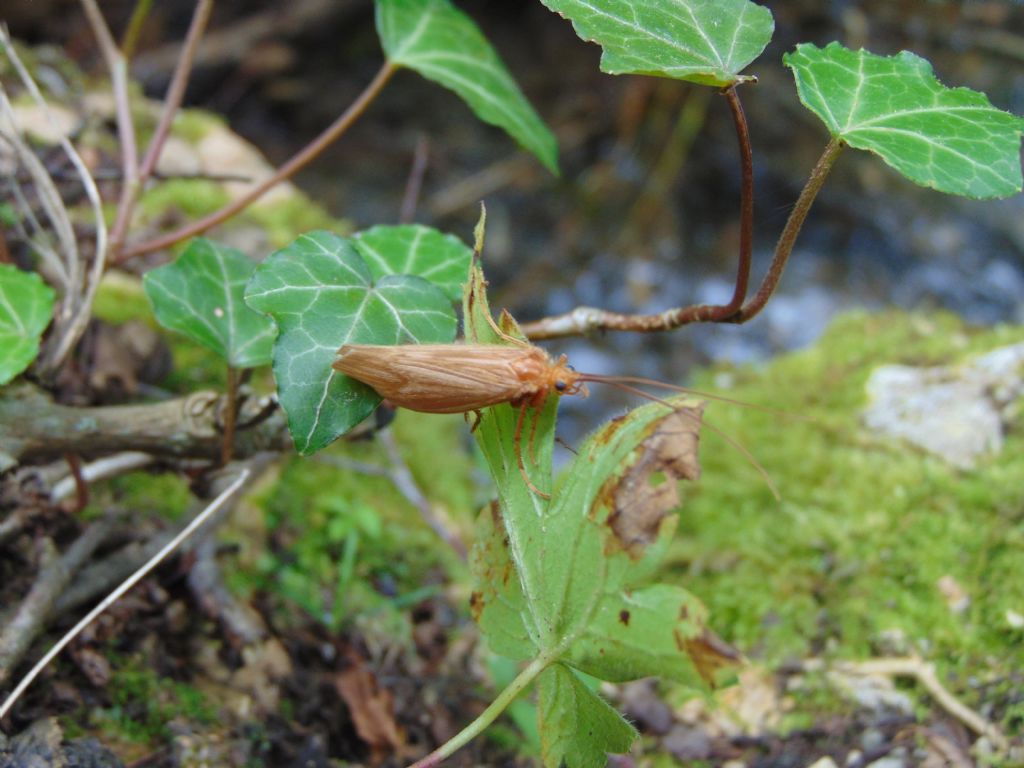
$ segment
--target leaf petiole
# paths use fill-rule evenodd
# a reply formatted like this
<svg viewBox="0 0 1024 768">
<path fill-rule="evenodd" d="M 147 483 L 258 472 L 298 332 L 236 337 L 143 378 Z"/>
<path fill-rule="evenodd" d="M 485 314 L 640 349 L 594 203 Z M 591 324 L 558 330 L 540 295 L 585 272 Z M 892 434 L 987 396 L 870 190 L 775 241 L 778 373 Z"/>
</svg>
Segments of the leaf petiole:
<svg viewBox="0 0 1024 768">
<path fill-rule="evenodd" d="M 413 764 L 408 768 L 433 768 L 481 733 L 553 662 L 556 657 L 544 653 L 530 662 L 516 677 L 491 703 L 481 714 L 451 739 L 425 757 Z"/>
</svg>

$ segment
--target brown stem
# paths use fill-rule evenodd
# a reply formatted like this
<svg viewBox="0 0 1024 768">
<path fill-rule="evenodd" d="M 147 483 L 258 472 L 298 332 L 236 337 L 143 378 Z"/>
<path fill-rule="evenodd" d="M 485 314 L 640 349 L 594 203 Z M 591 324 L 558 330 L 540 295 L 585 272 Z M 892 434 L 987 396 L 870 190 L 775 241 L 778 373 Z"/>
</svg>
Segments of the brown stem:
<svg viewBox="0 0 1024 768">
<path fill-rule="evenodd" d="M 735 126 L 740 153 L 741 177 L 740 222 L 740 242 L 736 277 L 733 295 L 728 303 L 721 305 L 703 304 L 671 309 L 654 315 L 640 315 L 617 313 L 589 307 L 580 307 L 566 314 L 522 324 L 521 329 L 530 339 L 544 339 L 578 334 L 593 330 L 618 330 L 639 332 L 662 331 L 697 322 L 727 322 L 740 310 L 748 290 L 752 253 L 753 229 L 753 162 L 749 128 L 735 86 L 723 90 L 728 102 Z"/>
<path fill-rule="evenodd" d="M 224 427 L 221 449 L 221 464 L 226 465 L 230 462 L 232 455 L 238 405 L 239 378 L 237 369 L 228 364 L 227 368 L 225 412 L 223 417 Z"/>
<path fill-rule="evenodd" d="M 111 258 L 116 260 L 121 250 L 134 208 L 140 193 L 155 169 L 175 116 L 182 101 L 188 82 L 197 47 L 208 22 L 213 8 L 213 0 L 198 0 L 179 60 L 165 96 L 161 113 L 157 126 L 137 175 L 134 179 L 126 178 L 116 221 L 111 234 L 110 249 Z M 144 0 L 136 8 L 136 12 L 145 4 Z"/>
<path fill-rule="evenodd" d="M 71 545 L 65 554 L 42 569 L 28 594 L 6 623 L 0 636 L 0 685 L 5 683 L 33 641 L 44 628 L 57 600 L 95 550 L 106 539 L 112 528 L 113 518 L 106 518 L 92 524 Z"/>
<path fill-rule="evenodd" d="M 213 213 L 176 231 L 127 248 L 118 259 L 118 263 L 142 254 L 165 248 L 186 238 L 198 235 L 219 224 L 244 209 L 278 183 L 289 178 L 306 166 L 347 130 L 365 111 L 369 105 L 375 99 L 396 70 L 395 65 L 386 61 L 368 86 L 340 117 L 320 135 L 283 165 L 271 176 L 257 185 L 245 195 Z"/>
<path fill-rule="evenodd" d="M 777 243 L 771 265 L 757 292 L 729 322 L 742 323 L 748 321 L 759 313 L 772 295 L 780 280 L 799 233 L 815 199 L 827 178 L 844 145 L 839 138 L 832 137 L 811 173 L 789 217 Z"/>
<path fill-rule="evenodd" d="M 82 474 L 82 463 L 79 457 L 73 453 L 65 453 L 64 458 L 69 467 L 73 479 L 76 492 L 76 503 L 74 511 L 76 514 L 80 512 L 87 506 L 89 497 L 89 486 Z"/>
</svg>

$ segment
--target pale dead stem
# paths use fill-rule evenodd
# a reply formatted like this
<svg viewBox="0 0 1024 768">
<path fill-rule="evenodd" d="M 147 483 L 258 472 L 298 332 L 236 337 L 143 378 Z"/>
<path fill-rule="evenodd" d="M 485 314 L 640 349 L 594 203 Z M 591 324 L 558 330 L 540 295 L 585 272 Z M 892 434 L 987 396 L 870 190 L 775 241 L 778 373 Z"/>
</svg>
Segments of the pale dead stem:
<svg viewBox="0 0 1024 768">
<path fill-rule="evenodd" d="M 1002 753 L 1008 749 L 1008 741 L 998 727 L 967 706 L 943 686 L 936 673 L 934 664 L 913 656 L 871 659 L 857 662 L 842 662 L 830 664 L 818 659 L 807 660 L 801 666 L 808 672 L 833 670 L 847 674 L 866 676 L 905 677 L 912 678 L 923 687 L 941 708 L 979 735 L 987 737 L 995 748 Z"/>
<path fill-rule="evenodd" d="M 107 233 L 103 217 L 101 200 L 95 182 L 81 158 L 67 137 L 62 135 L 59 143 L 74 168 L 92 209 L 95 232 L 95 250 L 90 269 L 86 272 L 70 216 L 52 177 L 21 135 L 8 97 L 0 85 L 0 135 L 14 150 L 19 162 L 28 171 L 49 226 L 45 227 L 37 219 L 14 174 L 11 178 L 13 196 L 20 209 L 21 218 L 28 223 L 28 229 L 19 223 L 20 234 L 36 249 L 62 296 L 49 339 L 36 367 L 44 377 L 53 376 L 84 332 L 90 318 L 92 303 L 106 263 Z M 6 30 L 0 27 L 0 45 L 17 73 L 22 84 L 53 125 L 54 121 L 45 99 L 18 55 Z M 56 239 L 56 249 L 48 245 L 48 232 Z"/>
<path fill-rule="evenodd" d="M 249 467 L 244 466 L 235 470 L 237 474 L 233 481 L 183 529 L 142 566 L 116 588 L 59 640 L 32 668 L 21 680 L 0 707 L 0 720 L 6 716 L 15 703 L 34 680 L 65 647 L 71 642 L 97 617 L 139 582 L 237 494 L 253 473 Z M 84 547 L 84 535 L 72 545 L 72 549 Z M 57 591 L 57 595 L 66 584 L 66 580 Z"/>
</svg>

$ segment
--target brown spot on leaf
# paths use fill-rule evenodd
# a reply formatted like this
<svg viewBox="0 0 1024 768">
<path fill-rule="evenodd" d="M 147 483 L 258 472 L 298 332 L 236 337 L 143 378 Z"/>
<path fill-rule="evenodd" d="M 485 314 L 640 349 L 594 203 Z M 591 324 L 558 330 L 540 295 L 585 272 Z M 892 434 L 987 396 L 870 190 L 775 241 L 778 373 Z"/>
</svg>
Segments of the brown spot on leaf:
<svg viewBox="0 0 1024 768">
<path fill-rule="evenodd" d="M 709 629 L 705 628 L 700 635 L 693 637 L 685 637 L 676 629 L 675 636 L 678 647 L 689 656 L 698 673 L 709 687 L 715 688 L 719 671 L 728 668 L 736 666 L 742 661 L 742 657 L 738 650 L 724 641 Z"/>
<path fill-rule="evenodd" d="M 631 616 L 628 610 L 622 609 L 619 614 L 619 621 L 625 626 L 629 626 Z"/>
<path fill-rule="evenodd" d="M 620 545 L 634 557 L 640 557 L 644 549 L 656 539 L 663 519 L 679 505 L 678 480 L 698 480 L 700 471 L 697 455 L 703 405 L 682 407 L 654 423 L 646 438 L 637 447 L 638 457 L 622 476 L 608 480 L 599 494 L 612 510 L 608 522 Z"/>
<path fill-rule="evenodd" d="M 483 594 L 481 591 L 473 591 L 470 596 L 470 608 L 474 621 L 479 624 L 482 616 L 482 612 L 485 606 L 485 602 Z"/>
</svg>

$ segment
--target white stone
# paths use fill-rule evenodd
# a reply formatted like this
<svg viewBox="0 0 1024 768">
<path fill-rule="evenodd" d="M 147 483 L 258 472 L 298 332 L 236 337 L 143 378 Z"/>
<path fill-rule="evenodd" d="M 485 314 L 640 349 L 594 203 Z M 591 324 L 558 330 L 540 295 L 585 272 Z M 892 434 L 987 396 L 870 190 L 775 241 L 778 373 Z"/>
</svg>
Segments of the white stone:
<svg viewBox="0 0 1024 768">
<path fill-rule="evenodd" d="M 995 350 L 956 366 L 918 368 L 899 365 L 882 366 L 873 372 L 867 384 L 870 406 L 862 413 L 865 424 L 879 433 L 903 439 L 941 458 L 959 469 L 972 469 L 983 455 L 999 452 L 1003 443 L 1003 429 L 1007 406 L 1024 391 L 1024 342 Z"/>
</svg>

